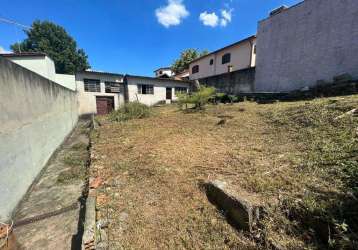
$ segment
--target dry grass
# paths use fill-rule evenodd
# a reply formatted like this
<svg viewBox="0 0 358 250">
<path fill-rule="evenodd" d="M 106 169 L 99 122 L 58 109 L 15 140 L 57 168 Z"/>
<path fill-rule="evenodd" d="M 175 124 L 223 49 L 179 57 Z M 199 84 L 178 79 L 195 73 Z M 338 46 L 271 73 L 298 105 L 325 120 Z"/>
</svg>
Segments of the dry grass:
<svg viewBox="0 0 358 250">
<path fill-rule="evenodd" d="M 147 119 L 133 120 L 123 123 L 112 123 L 105 119 L 101 121 L 102 125 L 93 136 L 92 161 L 92 175 L 101 175 L 106 182 L 99 196 L 99 218 L 110 218 L 109 235 L 112 249 L 256 249 L 254 243 L 228 225 L 220 214 L 207 200 L 204 194 L 197 185 L 207 179 L 223 178 L 235 184 L 237 189 L 252 194 L 268 204 L 268 213 L 277 214 L 275 221 L 266 222 L 268 238 L 290 247 L 308 247 L 303 238 L 290 231 L 291 226 L 276 208 L 284 196 L 296 196 L 315 186 L 330 192 L 337 192 L 339 187 L 332 185 L 319 174 L 306 171 L 299 171 L 297 167 L 301 165 L 305 145 L 294 139 L 293 132 L 282 125 L 275 124 L 273 117 L 281 112 L 304 104 L 304 102 L 259 105 L 251 102 L 245 102 L 240 104 L 211 106 L 205 110 L 197 113 L 183 113 L 173 106 L 156 108 L 156 114 Z M 221 125 L 217 124 L 222 119 L 226 120 Z M 348 97 L 356 101 L 358 97 Z"/>
</svg>

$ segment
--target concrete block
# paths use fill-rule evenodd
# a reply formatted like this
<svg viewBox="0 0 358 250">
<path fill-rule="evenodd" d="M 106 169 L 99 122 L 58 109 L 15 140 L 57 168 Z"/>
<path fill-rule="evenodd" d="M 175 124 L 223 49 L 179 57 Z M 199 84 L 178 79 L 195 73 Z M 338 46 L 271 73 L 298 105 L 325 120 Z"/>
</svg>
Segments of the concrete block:
<svg viewBox="0 0 358 250">
<path fill-rule="evenodd" d="M 206 194 L 210 202 L 217 206 L 221 210 L 223 210 L 227 218 L 232 225 L 239 229 L 245 230 L 251 232 L 252 232 L 260 217 L 261 206 L 251 201 L 246 197 L 242 197 L 236 192 L 225 182 L 217 180 L 209 181 L 210 182 L 205 183 Z"/>
<path fill-rule="evenodd" d="M 95 249 L 96 241 L 96 209 L 95 211 L 96 203 L 96 196 L 94 195 L 90 195 L 87 197 L 86 204 L 86 212 L 85 217 L 84 232 L 82 240 L 82 250 L 93 249 Z"/>
</svg>

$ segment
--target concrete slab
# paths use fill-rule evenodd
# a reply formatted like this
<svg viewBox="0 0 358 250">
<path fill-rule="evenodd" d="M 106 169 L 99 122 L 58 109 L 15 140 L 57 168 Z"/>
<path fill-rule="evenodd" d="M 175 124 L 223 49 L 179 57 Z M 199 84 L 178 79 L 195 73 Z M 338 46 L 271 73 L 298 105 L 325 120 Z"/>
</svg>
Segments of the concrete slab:
<svg viewBox="0 0 358 250">
<path fill-rule="evenodd" d="M 72 206 L 81 199 L 85 184 L 85 174 L 75 175 L 79 169 L 86 171 L 86 164 L 88 160 L 88 151 L 89 140 L 87 132 L 89 131 L 89 122 L 81 120 L 77 125 L 75 129 L 53 156 L 38 179 L 33 185 L 19 206 L 15 215 L 15 223 L 19 224 L 14 230 L 17 246 L 20 249 L 76 249 L 76 246 L 80 246 L 81 240 L 78 236 L 80 210 L 82 206 Z M 59 181 L 59 177 L 68 172 L 72 174 L 66 174 L 66 181 Z M 73 162 L 66 160 L 69 156 L 76 157 Z M 40 220 L 31 220 L 42 216 L 47 217 Z M 74 168 L 79 168 L 77 171 L 71 172 Z M 52 216 L 46 216 L 46 215 L 56 214 Z M 58 213 L 59 209 L 62 212 Z"/>
</svg>

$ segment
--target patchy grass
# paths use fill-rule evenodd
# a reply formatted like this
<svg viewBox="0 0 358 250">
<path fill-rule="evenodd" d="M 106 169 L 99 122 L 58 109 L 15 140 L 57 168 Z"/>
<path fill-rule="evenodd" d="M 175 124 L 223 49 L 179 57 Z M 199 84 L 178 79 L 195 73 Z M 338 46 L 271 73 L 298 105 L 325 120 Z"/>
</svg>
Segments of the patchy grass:
<svg viewBox="0 0 358 250">
<path fill-rule="evenodd" d="M 87 176 L 87 171 L 86 167 L 88 156 L 88 150 L 87 152 L 88 145 L 82 142 L 79 142 L 74 144 L 63 158 L 63 162 L 67 167 L 64 171 L 59 174 L 57 181 L 59 183 L 65 184 L 70 183 L 75 180 L 84 180 Z"/>
<path fill-rule="evenodd" d="M 151 108 L 148 106 L 138 102 L 129 102 L 131 103 L 127 103 L 121 107 L 117 110 L 113 111 L 109 116 L 110 120 L 112 121 L 121 122 L 133 119 L 140 119 L 148 117 L 151 115 Z"/>
<path fill-rule="evenodd" d="M 233 229 L 207 200 L 204 193 L 200 191 L 198 184 L 205 180 L 219 178 L 235 183 L 237 189 L 252 194 L 266 204 L 267 216 L 264 221 L 264 230 L 257 232 L 257 236 L 292 249 L 313 249 L 331 246 L 335 248 L 352 248 L 357 233 L 355 212 L 357 179 L 356 137 L 357 117 L 347 117 L 341 120 L 333 119 L 358 105 L 358 96 L 348 96 L 343 98 L 319 99 L 307 102 L 291 102 L 259 105 L 251 102 L 228 105 L 208 106 L 204 111 L 193 113 L 182 113 L 173 106 L 157 107 L 156 115 L 143 119 L 129 120 L 120 124 L 101 119 L 102 125 L 93 137 L 93 172 L 101 176 L 106 184 L 100 192 L 98 202 L 99 218 L 109 218 L 111 222 L 108 229 L 111 248 L 182 249 L 255 249 L 255 244 L 243 234 Z"/>
</svg>

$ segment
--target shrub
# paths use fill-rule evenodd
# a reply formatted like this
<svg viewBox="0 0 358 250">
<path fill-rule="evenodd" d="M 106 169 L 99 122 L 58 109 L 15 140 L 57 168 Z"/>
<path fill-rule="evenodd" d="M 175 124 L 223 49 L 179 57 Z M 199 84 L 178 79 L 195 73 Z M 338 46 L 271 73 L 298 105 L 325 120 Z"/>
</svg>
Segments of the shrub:
<svg viewBox="0 0 358 250">
<path fill-rule="evenodd" d="M 211 87 L 200 87 L 199 90 L 193 93 L 187 94 L 179 94 L 178 97 L 178 103 L 181 107 L 188 104 L 193 104 L 195 109 L 202 109 L 209 101 L 215 94 L 215 88 Z"/>
<path fill-rule="evenodd" d="M 112 112 L 109 116 L 109 120 L 117 122 L 125 121 L 133 119 L 139 119 L 149 117 L 151 113 L 151 108 L 144 104 L 137 102 L 132 102 L 125 104 L 117 110 Z"/>
</svg>

